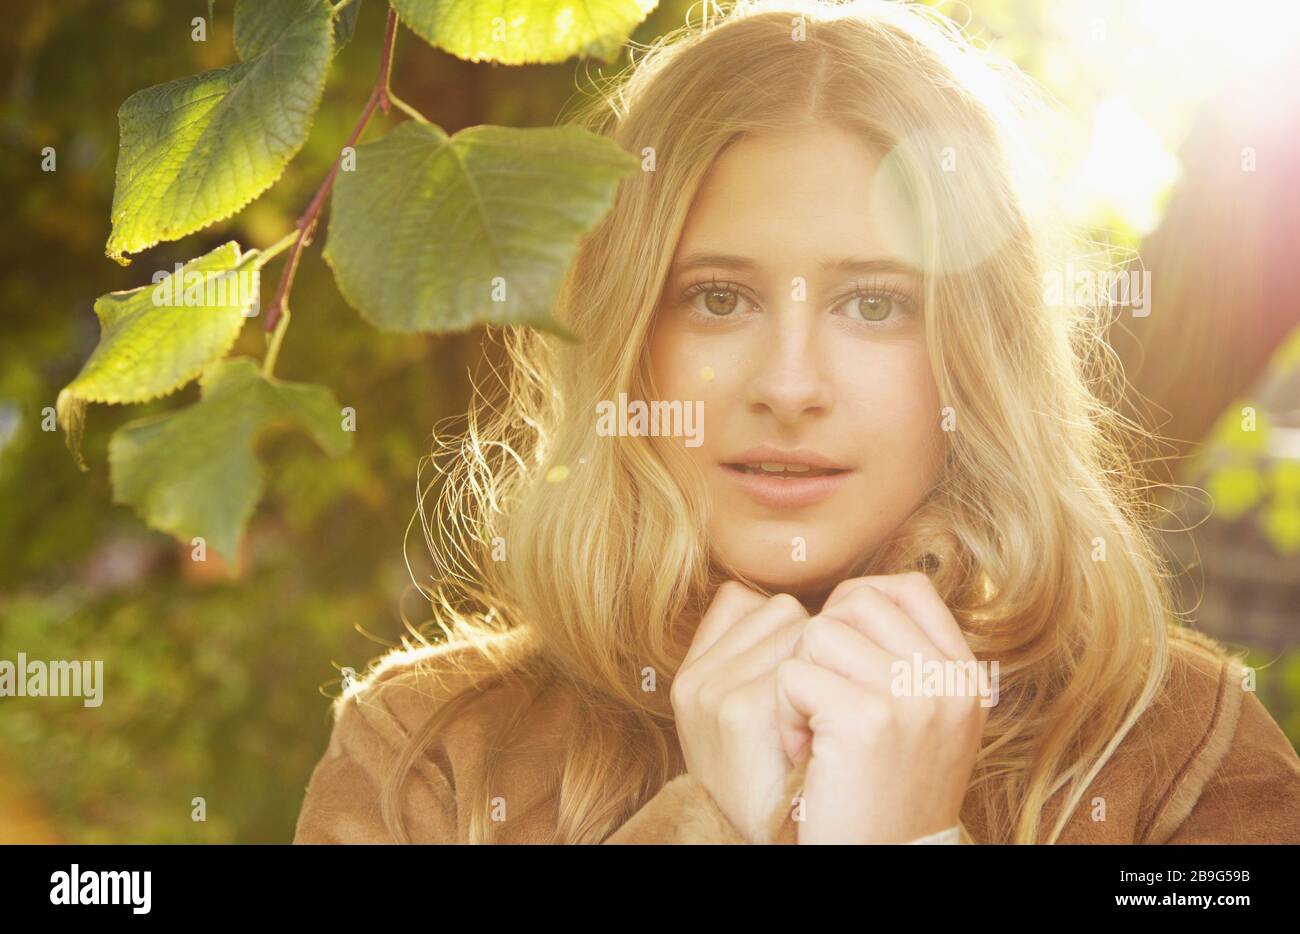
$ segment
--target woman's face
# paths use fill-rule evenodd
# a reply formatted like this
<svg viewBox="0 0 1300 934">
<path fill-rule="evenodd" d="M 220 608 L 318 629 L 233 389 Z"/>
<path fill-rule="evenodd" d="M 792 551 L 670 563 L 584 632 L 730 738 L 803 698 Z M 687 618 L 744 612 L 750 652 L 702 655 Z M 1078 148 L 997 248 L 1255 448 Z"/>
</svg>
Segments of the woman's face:
<svg viewBox="0 0 1300 934">
<path fill-rule="evenodd" d="M 712 504 L 708 535 L 713 558 L 774 591 L 793 593 L 814 606 L 897 528 L 932 487 L 944 460 L 940 407 L 927 353 L 922 316 L 923 280 L 889 245 L 915 242 L 911 223 L 894 192 L 876 183 L 879 156 L 866 142 L 832 126 L 809 130 L 747 135 L 725 150 L 711 168 L 689 213 L 665 286 L 649 344 L 653 375 L 662 400 L 703 401 L 702 443 L 683 449 L 704 478 Z"/>
</svg>

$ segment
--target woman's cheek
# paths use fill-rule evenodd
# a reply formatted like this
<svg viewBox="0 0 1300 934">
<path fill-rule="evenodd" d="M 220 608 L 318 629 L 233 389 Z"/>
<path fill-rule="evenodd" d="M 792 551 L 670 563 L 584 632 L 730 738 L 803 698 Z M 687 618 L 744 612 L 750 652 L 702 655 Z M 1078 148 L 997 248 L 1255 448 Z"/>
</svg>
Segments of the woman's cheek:
<svg viewBox="0 0 1300 934">
<path fill-rule="evenodd" d="M 860 426 L 858 436 L 885 442 L 912 465 L 916 465 L 918 453 L 940 441 L 940 413 L 937 393 L 926 352 L 922 345 L 908 348 L 898 353 L 881 354 L 869 363 L 859 360 L 854 364 L 853 381 L 846 386 L 845 397 L 855 400 L 855 420 Z"/>
<path fill-rule="evenodd" d="M 669 322 L 657 328 L 651 344 L 651 360 L 657 384 L 666 399 L 704 399 L 709 395 L 717 395 L 718 373 L 726 373 L 731 368 L 721 365 L 718 344 L 714 341 L 700 338 L 676 323 Z"/>
</svg>

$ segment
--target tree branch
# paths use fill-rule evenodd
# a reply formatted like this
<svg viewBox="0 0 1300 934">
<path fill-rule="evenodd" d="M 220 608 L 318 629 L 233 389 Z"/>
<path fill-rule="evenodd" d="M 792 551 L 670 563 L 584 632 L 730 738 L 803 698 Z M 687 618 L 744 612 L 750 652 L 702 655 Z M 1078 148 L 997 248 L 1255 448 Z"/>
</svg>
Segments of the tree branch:
<svg viewBox="0 0 1300 934">
<path fill-rule="evenodd" d="M 297 236 L 283 270 L 263 328 L 269 333 L 274 331 L 282 315 L 286 313 L 288 300 L 302 252 L 311 241 L 321 211 L 331 191 L 339 170 L 343 156 L 342 151 L 296 224 Z M 391 104 L 389 88 L 398 18 L 395 11 L 390 6 L 377 81 L 345 145 L 345 149 L 355 146 L 377 107 L 387 114 Z"/>
</svg>

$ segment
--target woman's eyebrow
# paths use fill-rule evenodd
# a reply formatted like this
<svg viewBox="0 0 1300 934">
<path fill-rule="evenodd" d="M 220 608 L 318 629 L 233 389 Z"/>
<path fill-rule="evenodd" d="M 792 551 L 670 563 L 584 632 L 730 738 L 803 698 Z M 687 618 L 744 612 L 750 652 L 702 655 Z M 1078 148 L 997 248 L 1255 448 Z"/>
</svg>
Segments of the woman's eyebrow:
<svg viewBox="0 0 1300 934">
<path fill-rule="evenodd" d="M 903 261 L 892 259 L 860 259 L 851 257 L 824 261 L 819 265 L 822 272 L 843 272 L 859 274 L 870 273 L 894 273 L 921 278 L 921 272 L 916 268 Z"/>
<path fill-rule="evenodd" d="M 818 265 L 821 272 L 866 274 L 875 273 L 895 273 L 920 277 L 920 273 L 916 268 L 902 261 L 891 259 L 871 259 L 847 257 L 824 260 Z M 717 267 L 751 272 L 759 265 L 752 259 L 740 255 L 701 252 L 692 252 L 685 255 L 670 267 L 669 276 L 677 275 L 698 267 Z"/>
</svg>

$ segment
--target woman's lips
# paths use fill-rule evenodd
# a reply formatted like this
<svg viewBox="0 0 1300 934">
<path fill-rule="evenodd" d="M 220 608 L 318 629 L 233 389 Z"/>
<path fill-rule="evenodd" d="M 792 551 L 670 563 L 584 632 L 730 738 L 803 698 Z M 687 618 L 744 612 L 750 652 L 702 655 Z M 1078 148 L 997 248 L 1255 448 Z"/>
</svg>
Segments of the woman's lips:
<svg viewBox="0 0 1300 934">
<path fill-rule="evenodd" d="M 796 508 L 812 505 L 829 497 L 847 480 L 852 471 L 840 470 L 824 473 L 813 473 L 807 476 L 773 474 L 757 472 L 748 472 L 739 464 L 722 464 L 720 469 L 751 497 L 764 505 L 776 508 Z"/>
</svg>

